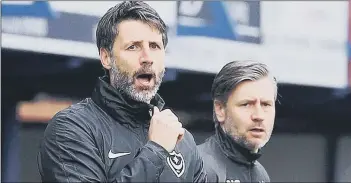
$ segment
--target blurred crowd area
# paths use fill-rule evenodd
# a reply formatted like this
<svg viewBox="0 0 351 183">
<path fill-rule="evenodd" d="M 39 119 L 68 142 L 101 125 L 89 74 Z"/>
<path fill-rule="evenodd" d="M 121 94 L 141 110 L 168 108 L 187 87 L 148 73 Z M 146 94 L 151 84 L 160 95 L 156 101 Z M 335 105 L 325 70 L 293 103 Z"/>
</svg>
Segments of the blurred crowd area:
<svg viewBox="0 0 351 183">
<path fill-rule="evenodd" d="M 271 140 L 264 149 L 264 154 L 260 161 L 266 168 L 273 182 L 345 182 L 351 180 L 351 99 L 350 88 L 351 84 L 350 39 L 350 3 L 346 1 L 208 1 L 150 1 L 149 4 L 157 11 L 167 24 L 169 39 L 166 58 L 166 73 L 159 92 L 166 102 L 166 105 L 176 113 L 185 127 L 194 134 L 196 142 L 200 143 L 213 133 L 214 128 L 212 120 L 212 101 L 210 95 L 211 84 L 215 75 L 225 63 L 235 60 L 256 60 L 267 64 L 272 70 L 278 81 L 279 93 L 275 126 Z M 90 96 L 98 76 L 103 76 L 103 72 L 95 42 L 95 33 L 98 20 L 108 9 L 118 3 L 114 1 L 1 1 L 2 38 L 1 59 L 2 63 L 1 152 L 1 177 L 3 182 L 16 181 L 36 182 L 40 181 L 36 160 L 39 144 L 48 121 L 55 113 L 85 98 Z"/>
</svg>

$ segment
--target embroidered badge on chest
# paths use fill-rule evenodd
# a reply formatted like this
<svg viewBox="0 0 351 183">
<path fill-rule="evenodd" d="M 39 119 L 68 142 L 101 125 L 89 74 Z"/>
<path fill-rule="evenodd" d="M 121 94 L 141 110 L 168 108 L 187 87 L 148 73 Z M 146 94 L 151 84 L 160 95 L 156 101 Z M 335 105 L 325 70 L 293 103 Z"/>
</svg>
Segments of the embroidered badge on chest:
<svg viewBox="0 0 351 183">
<path fill-rule="evenodd" d="M 181 153 L 178 153 L 173 150 L 169 155 L 167 158 L 167 162 L 170 167 L 177 177 L 180 177 L 184 172 L 185 168 L 185 164 L 184 159 Z"/>
</svg>

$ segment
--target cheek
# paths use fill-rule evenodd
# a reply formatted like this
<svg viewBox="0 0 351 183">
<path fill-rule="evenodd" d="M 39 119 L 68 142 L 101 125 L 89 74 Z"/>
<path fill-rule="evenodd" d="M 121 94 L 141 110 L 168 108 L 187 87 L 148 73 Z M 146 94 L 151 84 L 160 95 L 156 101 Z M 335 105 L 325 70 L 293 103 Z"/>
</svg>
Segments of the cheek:
<svg viewBox="0 0 351 183">
<path fill-rule="evenodd" d="M 121 54 L 116 57 L 116 63 L 117 67 L 123 71 L 128 72 L 134 72 L 135 68 L 138 68 L 138 62 L 137 58 L 134 58 L 134 56 L 130 54 L 122 52 Z"/>
<path fill-rule="evenodd" d="M 165 60 L 165 55 L 164 51 L 162 51 L 154 53 L 153 58 L 154 64 L 156 68 L 160 70 L 164 68 L 165 66 L 164 62 Z"/>
<path fill-rule="evenodd" d="M 231 121 L 231 127 L 232 129 L 235 128 L 237 132 L 241 134 L 246 132 L 248 127 L 249 127 L 249 118 L 246 113 L 238 111 L 239 112 L 233 113 L 232 112 L 230 123 Z"/>
<path fill-rule="evenodd" d="M 274 125 L 274 119 L 269 119 L 271 120 L 266 120 L 267 122 L 266 126 L 267 130 L 271 133 L 273 131 Z"/>
<path fill-rule="evenodd" d="M 271 112 L 267 114 L 266 117 L 265 122 L 266 120 L 267 126 L 268 126 L 272 128 L 274 126 L 275 116 L 275 112 Z"/>
<path fill-rule="evenodd" d="M 251 121 L 251 113 L 249 111 L 245 110 L 241 110 L 237 109 L 239 110 L 234 111 L 233 115 L 238 124 L 242 127 L 246 127 L 250 125 Z"/>
</svg>

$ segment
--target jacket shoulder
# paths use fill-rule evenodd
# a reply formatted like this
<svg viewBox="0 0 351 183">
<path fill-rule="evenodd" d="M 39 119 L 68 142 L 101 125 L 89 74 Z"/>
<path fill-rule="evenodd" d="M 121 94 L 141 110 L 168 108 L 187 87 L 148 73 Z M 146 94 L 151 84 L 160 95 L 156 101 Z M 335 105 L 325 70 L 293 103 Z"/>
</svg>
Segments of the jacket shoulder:
<svg viewBox="0 0 351 183">
<path fill-rule="evenodd" d="M 187 146 L 192 147 L 196 147 L 196 143 L 193 136 L 189 131 L 185 129 L 184 135 L 185 141 L 186 139 Z"/>
<path fill-rule="evenodd" d="M 216 143 L 215 140 L 215 135 L 213 135 L 211 136 L 205 140 L 205 142 L 197 146 L 198 149 L 201 155 L 205 157 L 209 156 L 211 157 L 215 154 L 216 154 L 215 150 L 218 148 Z"/>
<path fill-rule="evenodd" d="M 88 98 L 74 104 L 67 108 L 60 111 L 54 115 L 52 119 L 48 123 L 48 125 L 44 134 L 49 136 L 54 135 L 59 132 L 70 131 L 75 131 L 75 130 L 87 132 L 92 132 L 95 127 L 98 123 L 96 123 L 97 116 L 101 117 L 102 116 L 96 107 L 89 98 Z"/>
<path fill-rule="evenodd" d="M 222 171 L 226 169 L 222 166 L 224 166 L 224 162 L 222 162 L 222 160 L 221 153 L 217 151 L 220 147 L 217 146 L 215 139 L 215 135 L 210 136 L 205 142 L 197 146 L 197 148 L 200 154 L 204 161 L 204 166 L 208 175 L 208 178 L 209 182 L 213 182 L 224 181 L 225 179 L 225 172 Z"/>
<path fill-rule="evenodd" d="M 98 118 L 101 120 L 105 120 L 100 118 L 106 118 L 105 112 L 96 105 L 90 98 L 87 98 L 83 100 L 75 104 L 74 104 L 67 108 L 60 111 L 56 114 L 54 116 L 49 122 L 50 123 L 54 123 L 59 120 L 68 120 L 76 122 L 80 121 L 81 122 L 87 124 L 92 125 L 96 124 L 94 119 Z"/>
<path fill-rule="evenodd" d="M 87 98 L 83 100 L 66 108 L 56 113 L 52 119 L 55 119 L 65 117 L 75 119 L 75 118 L 83 115 L 90 114 L 89 116 L 93 116 L 91 115 L 97 112 L 97 108 L 93 102 L 90 98 Z"/>
<path fill-rule="evenodd" d="M 49 122 L 45 130 L 40 146 L 37 159 L 40 173 L 44 182 L 52 182 L 53 180 L 61 182 L 69 179 L 76 180 L 81 179 L 85 181 L 89 179 L 84 179 L 93 169 L 88 170 L 84 164 L 94 165 L 94 176 L 99 176 L 99 180 L 103 180 L 102 174 L 96 172 L 104 169 L 104 160 L 102 155 L 103 149 L 99 134 L 96 129 L 96 124 L 94 127 L 94 111 L 87 99 L 84 100 L 65 109 L 57 113 Z"/>
<path fill-rule="evenodd" d="M 256 161 L 255 164 L 257 168 L 257 172 L 258 176 L 266 182 L 270 182 L 270 178 L 266 170 L 262 164 L 258 161 Z"/>
</svg>

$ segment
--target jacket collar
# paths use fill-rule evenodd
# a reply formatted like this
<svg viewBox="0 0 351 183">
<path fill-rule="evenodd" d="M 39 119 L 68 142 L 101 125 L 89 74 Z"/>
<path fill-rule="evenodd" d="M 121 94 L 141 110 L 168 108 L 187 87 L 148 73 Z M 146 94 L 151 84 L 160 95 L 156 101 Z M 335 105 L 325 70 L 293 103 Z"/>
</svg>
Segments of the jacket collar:
<svg viewBox="0 0 351 183">
<path fill-rule="evenodd" d="M 162 98 L 157 94 L 155 96 L 151 101 L 150 104 L 133 100 L 130 97 L 123 93 L 118 91 L 113 87 L 109 83 L 109 77 L 105 75 L 105 76 L 98 78 L 98 81 L 92 95 L 92 100 L 113 118 L 120 123 L 125 124 L 131 125 L 133 127 L 139 126 L 144 123 L 144 124 L 148 125 L 151 118 L 150 114 L 150 110 L 152 111 L 154 106 L 157 106 L 161 111 L 164 106 L 164 102 Z"/>
<path fill-rule="evenodd" d="M 250 164 L 255 162 L 262 154 L 261 149 L 259 149 L 258 153 L 255 153 L 243 147 L 233 140 L 233 139 L 230 135 L 226 134 L 220 126 L 221 125 L 216 124 L 215 130 L 216 130 L 215 138 L 221 148 L 221 149 L 228 158 L 234 161 L 245 164 Z"/>
</svg>

